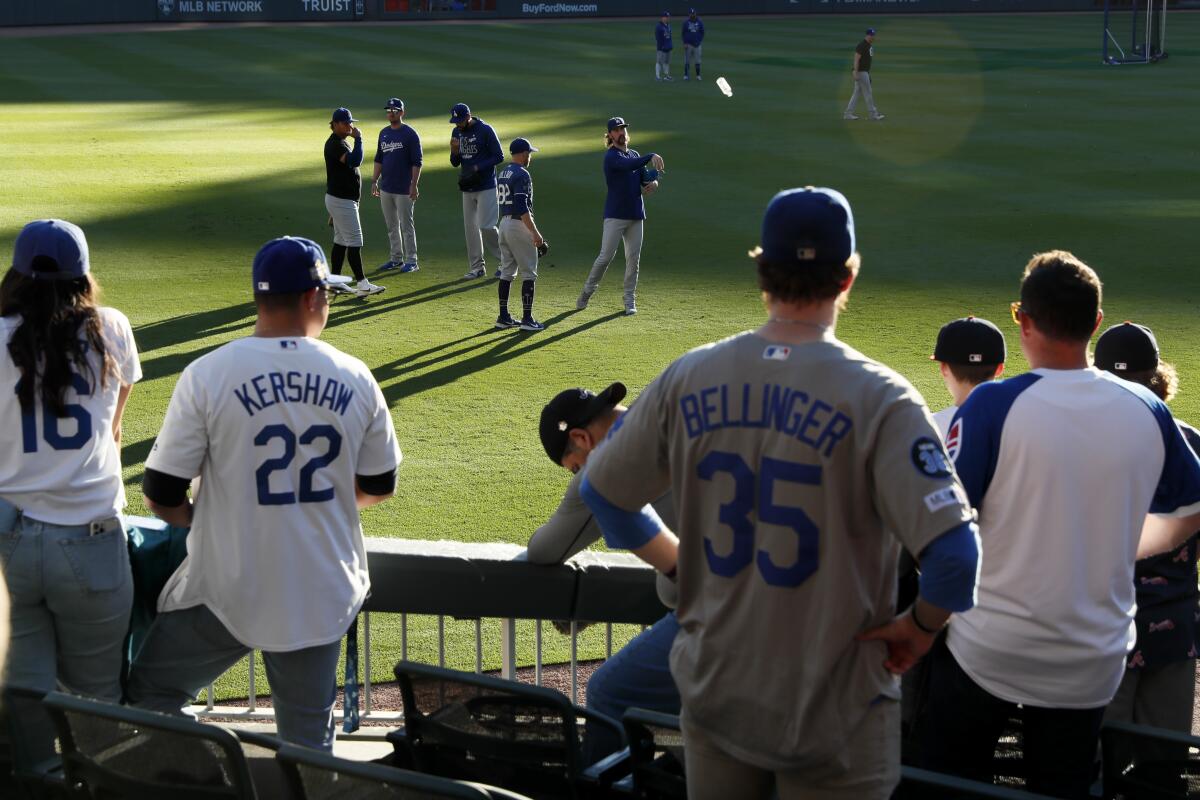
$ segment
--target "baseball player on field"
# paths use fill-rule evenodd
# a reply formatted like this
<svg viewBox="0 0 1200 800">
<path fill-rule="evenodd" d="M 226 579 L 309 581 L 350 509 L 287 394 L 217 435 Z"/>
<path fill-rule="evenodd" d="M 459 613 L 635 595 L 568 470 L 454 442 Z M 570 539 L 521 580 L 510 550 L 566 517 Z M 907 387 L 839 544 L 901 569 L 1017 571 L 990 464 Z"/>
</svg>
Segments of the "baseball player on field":
<svg viewBox="0 0 1200 800">
<path fill-rule="evenodd" d="M 655 27 L 656 53 L 656 80 L 672 81 L 673 79 L 670 74 L 670 55 L 673 48 L 672 35 L 670 24 L 670 15 L 669 11 L 664 11 Z"/>
<path fill-rule="evenodd" d="M 1171 730 L 1187 735 L 1191 733 L 1196 684 L 1196 662 L 1200 646 L 1200 590 L 1197 586 L 1197 565 L 1200 560 L 1200 530 L 1176 549 L 1138 561 L 1135 566 L 1136 645 L 1126 659 L 1126 668 L 1116 695 L 1106 708 L 1103 723 L 1126 722 Z M 1096 342 L 1094 362 L 1096 367 L 1143 386 L 1168 403 L 1176 396 L 1179 381 L 1174 366 L 1160 359 L 1157 341 L 1152 329 L 1128 321 L 1108 328 Z M 1187 745 L 1145 741 L 1115 741 L 1104 745 L 1104 759 L 1111 759 L 1121 770 L 1136 757 L 1140 761 L 1187 759 Z M 1176 422 L 1193 451 L 1200 453 L 1200 431 L 1176 418 Z M 1175 781 L 1186 797 L 1186 775 Z"/>
<path fill-rule="evenodd" d="M 921 396 L 902 377 L 836 339 L 834 325 L 859 271 L 851 209 L 835 190 L 808 187 L 779 193 L 767 208 L 755 261 L 768 318 L 760 328 L 694 350 L 674 362 L 648 386 L 590 461 L 580 490 L 611 546 L 626 548 L 679 582 L 678 632 L 670 664 L 681 695 L 689 798 L 848 798 L 885 800 L 899 781 L 899 675 L 927 652 L 950 613 L 973 605 L 979 541 L 970 509 Z M 896 537 L 921 561 L 920 595 L 912 607 L 895 616 L 898 545 Z M 679 537 L 643 505 L 669 489 L 675 500 Z"/>
<path fill-rule="evenodd" d="M 854 87 L 850 100 L 842 117 L 847 120 L 855 120 L 860 119 L 855 113 L 857 103 L 860 96 L 864 99 L 871 119 L 876 121 L 883 120 L 886 116 L 879 112 L 874 103 L 870 73 L 874 54 L 873 45 L 876 34 L 875 28 L 868 28 L 865 33 L 864 39 L 856 46 L 853 60 L 852 75 Z"/>
<path fill-rule="evenodd" d="M 328 318 L 327 289 L 341 278 L 329 274 L 321 248 L 308 239 L 283 237 L 264 244 L 253 263 L 253 287 L 258 316 L 253 336 L 236 340 L 192 362 L 179 377 L 160 434 L 147 460 L 143 489 L 149 509 L 170 524 L 191 527 L 185 560 L 168 581 L 159 598 L 159 613 L 134 663 L 126 692 L 132 704 L 177 715 L 206 686 L 253 649 L 262 650 L 281 739 L 328 752 L 333 745 L 333 708 L 340 641 L 355 618 L 371 587 L 358 511 L 392 496 L 400 454 L 386 400 L 365 364 L 319 340 Z M 189 481 L 200 475 L 199 493 L 188 498 Z"/>
<path fill-rule="evenodd" d="M 629 148 L 630 137 L 627 124 L 621 116 L 608 119 L 605 141 L 606 145 L 603 167 L 607 188 L 601 249 L 589 273 L 577 303 L 577 309 L 585 309 L 615 256 L 618 245 L 623 243 L 626 263 L 624 282 L 624 306 L 626 315 L 637 314 L 636 293 L 643 239 L 643 222 L 646 217 L 643 196 L 651 194 L 658 189 L 657 173 L 665 169 L 663 159 L 656 152 L 643 156 Z M 649 174 L 644 170 L 649 163 L 654 171 Z"/>
<path fill-rule="evenodd" d="M 682 24 L 683 32 L 682 37 L 684 45 L 684 80 L 689 81 L 690 64 L 694 63 L 697 81 L 701 79 L 702 44 L 705 33 L 705 29 L 703 21 L 699 19 L 696 11 L 693 7 L 689 12 L 689 18 Z"/>
<path fill-rule="evenodd" d="M 600 527 L 578 493 L 590 455 L 602 445 L 609 431 L 627 410 L 622 404 L 627 387 L 616 382 L 598 394 L 579 388 L 562 391 L 542 409 L 538 431 L 544 448 L 551 461 L 574 474 L 554 515 L 536 530 L 528 543 L 527 560 L 540 564 L 560 564 L 602 538 Z M 587 707 L 618 720 L 628 708 L 635 707 L 677 715 L 680 708 L 679 692 L 670 673 L 668 658 L 678 627 L 673 610 L 626 645 L 594 671 L 587 685 Z M 587 723 L 583 746 L 584 763 L 592 764 L 620 749 L 623 744 L 607 728 Z M 669 492 L 653 502 L 654 510 L 673 528 L 675 516 Z M 675 585 L 659 575 L 658 588 L 660 600 L 670 609 L 676 605 Z"/>
<path fill-rule="evenodd" d="M 372 195 L 379 197 L 388 232 L 390 251 L 389 260 L 380 266 L 380 271 L 396 270 L 402 273 L 414 272 L 419 269 L 414 217 L 414 206 L 419 194 L 418 186 L 423 160 L 420 138 L 414 129 L 404 123 L 405 106 L 400 98 L 393 97 L 388 100 L 385 110 L 390 124 L 379 132 L 373 170 Z"/>
<path fill-rule="evenodd" d="M 999 377 L 1003 372 L 1006 355 L 1006 344 L 1003 334 L 992 322 L 972 316 L 947 322 L 939 331 L 931 359 L 938 362 L 941 377 L 954 402 L 952 406 L 932 414 L 943 439 L 947 434 L 954 415 L 975 387 Z"/>
<path fill-rule="evenodd" d="M 1060 798 L 1088 798 L 1103 713 L 1122 680 L 1126 655 L 1134 644 L 1134 560 L 1144 547 L 1150 553 L 1175 548 L 1200 527 L 1200 465 L 1164 403 L 1144 388 L 1088 366 L 1088 343 L 1101 322 L 1101 285 L 1097 273 L 1069 252 L 1051 251 L 1037 254 L 1028 262 L 1013 313 L 1031 372 L 975 388 L 956 415 L 945 441 L 972 505 L 978 510 L 983 553 L 976 607 L 953 618 L 944 644 L 930 656 L 929 699 L 919 727 L 921 757 L 929 769 L 990 781 L 996 742 L 1011 716 L 1023 718 L 1023 767 L 1029 791 Z M 1148 522 L 1147 512 L 1181 518 L 1159 525 Z"/>
<path fill-rule="evenodd" d="M 339 291 L 352 291 L 362 297 L 383 292 L 385 287 L 374 285 L 365 278 L 361 257 L 363 236 L 359 213 L 361 182 L 359 167 L 363 159 L 362 138 L 361 131 L 354 125 L 356 121 L 348 109 L 341 107 L 334 110 L 330 124 L 331 134 L 325 144 L 324 151 L 327 179 L 325 203 L 334 232 L 334 245 L 332 251 L 332 270 L 335 275 L 340 275 L 344 260 L 348 257 L 357 285 L 354 290 L 338 283 Z M 344 141 L 350 137 L 354 140 L 353 149 Z"/>
<path fill-rule="evenodd" d="M 532 179 L 528 170 L 534 152 L 539 152 L 525 137 L 512 140 L 509 150 L 513 160 L 500 171 L 496 191 L 500 213 L 499 246 L 501 255 L 500 278 L 498 283 L 499 315 L 495 323 L 496 328 L 510 328 L 519 326 L 521 330 L 534 332 L 544 330 L 545 326 L 532 317 L 539 251 L 546 243 L 534 220 Z M 519 322 L 510 315 L 508 305 L 512 282 L 518 274 L 521 279 L 521 298 L 523 314 Z"/>
<path fill-rule="evenodd" d="M 500 260 L 497 223 L 498 211 L 496 191 L 495 167 L 504 161 L 503 151 L 494 129 L 482 120 L 473 116 L 470 108 L 464 103 L 458 103 L 451 108 L 450 122 L 455 125 L 450 142 L 450 163 L 460 170 L 458 184 L 462 197 L 463 218 L 469 268 L 464 278 L 478 278 L 486 276 L 485 248 Z"/>
</svg>

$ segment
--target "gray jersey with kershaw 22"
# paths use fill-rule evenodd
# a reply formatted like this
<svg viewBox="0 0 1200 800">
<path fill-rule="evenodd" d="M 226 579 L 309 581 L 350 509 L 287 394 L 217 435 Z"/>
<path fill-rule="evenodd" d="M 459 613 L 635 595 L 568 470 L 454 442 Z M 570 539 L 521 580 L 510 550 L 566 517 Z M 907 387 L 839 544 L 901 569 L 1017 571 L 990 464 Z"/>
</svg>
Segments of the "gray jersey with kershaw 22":
<svg viewBox="0 0 1200 800">
<path fill-rule="evenodd" d="M 588 480 L 604 497 L 630 510 L 671 488 L 679 517 L 679 633 L 672 651 L 672 668 L 688 719 L 737 759 L 770 770 L 803 769 L 838 757 L 846 740 L 878 697 L 899 698 L 899 682 L 884 669 L 885 645 L 855 642 L 854 635 L 888 621 L 894 613 L 898 545 L 892 530 L 912 553 L 920 553 L 931 540 L 972 518 L 971 512 L 920 394 L 899 375 L 831 337 L 801 345 L 773 343 L 751 332 L 691 351 L 668 367 L 633 404 L 604 448 L 589 459 Z"/>
</svg>

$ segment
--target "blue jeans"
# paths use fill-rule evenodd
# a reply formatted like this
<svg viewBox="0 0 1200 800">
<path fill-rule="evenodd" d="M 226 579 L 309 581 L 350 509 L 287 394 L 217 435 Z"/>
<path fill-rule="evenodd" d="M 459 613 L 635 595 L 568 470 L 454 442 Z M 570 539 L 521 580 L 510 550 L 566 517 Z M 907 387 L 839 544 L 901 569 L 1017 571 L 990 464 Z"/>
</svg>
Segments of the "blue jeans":
<svg viewBox="0 0 1200 800">
<path fill-rule="evenodd" d="M 639 634 L 593 673 L 587 684 L 587 707 L 620 721 L 626 710 L 634 707 L 675 715 L 680 713 L 681 699 L 669 668 L 669 656 L 679 625 L 674 612 L 670 612 L 649 628 Z M 621 749 L 620 740 L 606 729 L 587 723 L 583 747 L 584 764 L 589 765 Z"/>
<path fill-rule="evenodd" d="M 213 681 L 250 652 L 250 648 L 238 641 L 205 605 L 158 614 L 140 651 L 135 655 L 127 688 L 127 698 L 132 705 L 164 713 L 187 715 L 183 708 L 194 701 L 200 690 Z M 331 752 L 334 740 L 333 709 L 336 692 L 336 671 L 341 645 L 340 640 L 325 645 L 288 652 L 263 652 L 279 737 L 284 741 Z"/>
<path fill-rule="evenodd" d="M 51 692 L 61 684 L 72 691 L 112 702 L 119 702 L 123 641 L 128 628 L 133 592 L 125 531 L 121 524 L 114 524 L 106 531 L 92 535 L 87 525 L 62 526 L 42 522 L 23 516 L 12 504 L 0 498 L 0 559 L 11 598 L 11 635 L 6 683 Z"/>
</svg>

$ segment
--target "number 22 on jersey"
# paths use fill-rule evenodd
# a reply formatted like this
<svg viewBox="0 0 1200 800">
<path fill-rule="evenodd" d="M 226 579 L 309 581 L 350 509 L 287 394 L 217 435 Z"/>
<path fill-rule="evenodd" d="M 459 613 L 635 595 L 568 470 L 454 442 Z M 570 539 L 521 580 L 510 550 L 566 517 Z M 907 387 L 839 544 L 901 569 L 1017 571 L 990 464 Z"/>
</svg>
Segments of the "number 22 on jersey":
<svg viewBox="0 0 1200 800">
<path fill-rule="evenodd" d="M 254 439 L 255 447 L 265 447 L 275 439 L 283 443 L 283 452 L 280 456 L 267 459 L 255 471 L 258 503 L 265 506 L 326 502 L 334 499 L 335 494 L 333 486 L 319 489 L 315 488 L 316 473 L 336 460 L 340 454 L 342 443 L 342 434 L 331 425 L 312 425 L 298 437 L 289 426 L 281 424 L 270 424 L 261 429 Z M 300 468 L 298 491 L 271 491 L 271 475 L 275 472 L 288 471 L 296 456 L 297 444 L 304 446 L 311 445 L 322 440 L 326 445 L 324 453 L 312 457 Z"/>
<path fill-rule="evenodd" d="M 822 470 L 819 465 L 804 464 L 762 457 L 757 475 L 738 453 L 714 451 L 707 454 L 696 467 L 700 480 L 711 481 L 720 473 L 726 473 L 733 481 L 733 499 L 719 507 L 718 520 L 733 532 L 732 550 L 726 556 L 717 553 L 710 538 L 705 536 L 704 549 L 709 569 L 716 575 L 732 578 L 754 562 L 764 581 L 771 586 L 795 588 L 809 578 L 818 568 L 819 528 L 800 507 L 778 505 L 774 501 L 775 484 L 781 481 L 813 486 L 821 485 Z M 790 565 L 776 566 L 767 550 L 755 549 L 755 525 L 751 518 L 751 512 L 757 512 L 758 521 L 792 529 L 796 536 L 796 558 Z"/>
</svg>

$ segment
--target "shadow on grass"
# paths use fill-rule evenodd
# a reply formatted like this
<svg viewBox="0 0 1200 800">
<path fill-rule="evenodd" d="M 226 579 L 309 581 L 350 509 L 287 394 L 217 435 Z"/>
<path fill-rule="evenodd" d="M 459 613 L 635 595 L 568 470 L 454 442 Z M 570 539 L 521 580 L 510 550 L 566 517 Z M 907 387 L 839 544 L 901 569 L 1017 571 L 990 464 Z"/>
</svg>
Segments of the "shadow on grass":
<svg viewBox="0 0 1200 800">
<path fill-rule="evenodd" d="M 162 348 L 201 338 L 252 329 L 255 312 L 255 304 L 247 302 L 223 308 L 183 315 L 139 326 L 134 329 L 139 351 L 143 354 Z"/>
<path fill-rule="evenodd" d="M 540 349 L 624 316 L 620 310 L 555 333 L 554 327 L 580 311 L 572 309 L 545 320 L 546 331 L 537 334 L 524 332 L 508 333 L 499 343 L 492 340 L 481 342 L 451 353 L 413 364 L 413 359 L 485 335 L 484 332 L 383 365 L 375 371 L 376 378 L 382 384 L 395 377 L 449 360 L 459 355 L 491 345 L 490 349 L 421 374 L 384 386 L 383 392 L 389 406 L 404 398 L 446 385 L 464 377 L 490 368 Z"/>
<path fill-rule="evenodd" d="M 331 310 L 327 328 L 358 321 L 386 312 L 408 308 L 425 303 L 438 300 L 486 286 L 491 286 L 494 282 L 465 278 L 432 285 L 405 294 L 388 297 L 377 295 L 369 299 L 363 298 L 351 298 L 337 302 L 335 308 Z"/>
</svg>

